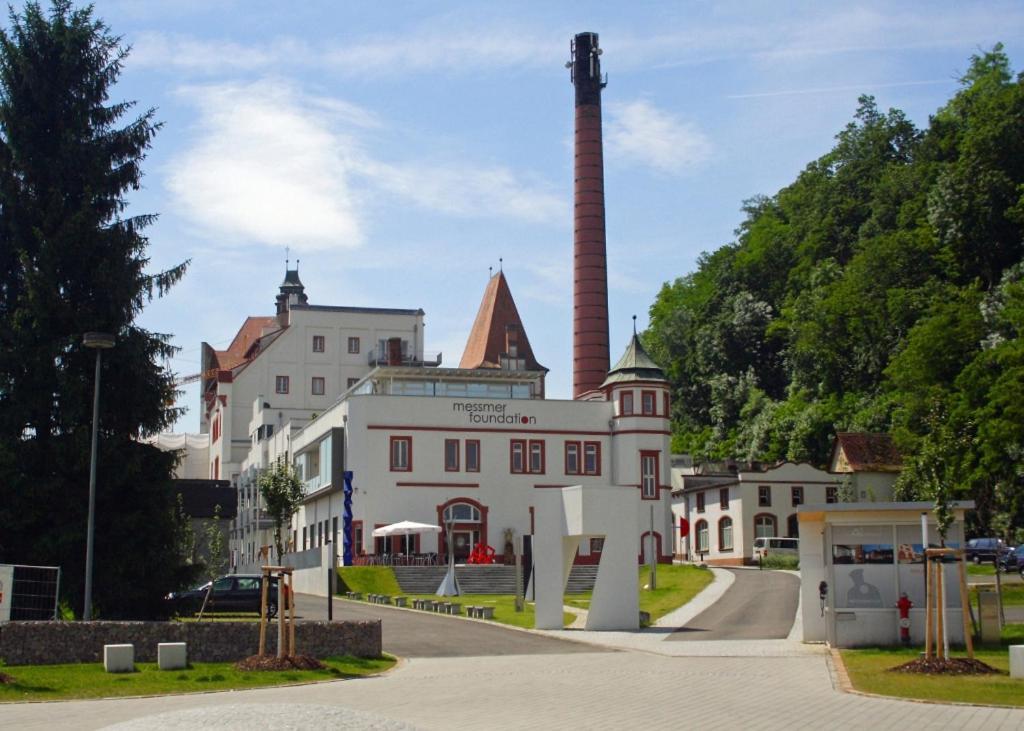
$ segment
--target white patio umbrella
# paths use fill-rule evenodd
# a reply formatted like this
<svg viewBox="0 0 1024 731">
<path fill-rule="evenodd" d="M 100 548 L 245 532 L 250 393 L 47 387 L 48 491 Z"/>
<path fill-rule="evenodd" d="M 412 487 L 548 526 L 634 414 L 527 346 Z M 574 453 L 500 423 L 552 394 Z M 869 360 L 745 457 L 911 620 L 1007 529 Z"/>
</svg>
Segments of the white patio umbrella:
<svg viewBox="0 0 1024 731">
<path fill-rule="evenodd" d="M 419 523 L 411 521 L 401 521 L 396 523 L 384 526 L 374 529 L 372 533 L 373 537 L 385 537 L 401 535 L 411 535 L 425 533 L 439 533 L 441 528 L 435 525 Z"/>
</svg>

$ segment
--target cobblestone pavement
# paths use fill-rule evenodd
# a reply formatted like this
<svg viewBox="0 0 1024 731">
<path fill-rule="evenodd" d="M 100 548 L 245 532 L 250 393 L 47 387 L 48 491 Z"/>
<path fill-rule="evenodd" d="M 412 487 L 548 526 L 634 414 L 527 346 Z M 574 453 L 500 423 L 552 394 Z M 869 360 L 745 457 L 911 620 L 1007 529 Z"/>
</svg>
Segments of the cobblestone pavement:
<svg viewBox="0 0 1024 731">
<path fill-rule="evenodd" d="M 238 729 L 246 731 L 324 728 L 357 729 L 576 729 L 671 728 L 793 730 L 804 729 L 985 729 L 1024 729 L 1024 709 L 943 705 L 862 696 L 837 691 L 829 655 L 822 646 L 807 645 L 788 639 L 666 642 L 674 627 L 656 627 L 639 633 L 567 631 L 542 633 L 587 644 L 590 652 L 557 652 L 489 655 L 414 657 L 382 677 L 290 687 L 165 697 L 0 705 L 0 729 L 101 729 L 160 731 L 164 729 Z M 714 582 L 726 585 L 697 598 L 697 608 L 704 608 L 724 593 L 730 582 Z M 449 617 L 452 630 L 467 625 Z M 472 645 L 475 634 L 469 633 L 464 642 Z"/>
<path fill-rule="evenodd" d="M 414 659 L 384 677 L 294 687 L 173 697 L 14 705 L 5 705 L 0 712 L 0 727 L 23 729 L 94 729 L 133 720 L 132 729 L 205 728 L 274 729 L 347 728 L 346 709 L 373 715 L 369 727 L 388 728 L 384 719 L 422 729 L 503 729 L 526 728 L 565 729 L 681 728 L 832 729 L 1013 729 L 1024 728 L 1024 710 L 929 704 L 865 697 L 834 690 L 826 656 L 718 658 L 676 658 L 640 652 L 605 653 Z M 262 704 L 286 704 L 281 713 L 259 720 Z M 252 711 L 238 712 L 239 703 Z"/>
</svg>

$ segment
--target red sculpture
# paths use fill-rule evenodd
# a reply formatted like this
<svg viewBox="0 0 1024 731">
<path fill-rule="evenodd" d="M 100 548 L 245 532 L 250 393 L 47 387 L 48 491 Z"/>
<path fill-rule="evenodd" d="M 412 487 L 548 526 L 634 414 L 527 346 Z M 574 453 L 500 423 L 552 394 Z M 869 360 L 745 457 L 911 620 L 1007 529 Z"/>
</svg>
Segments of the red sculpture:
<svg viewBox="0 0 1024 731">
<path fill-rule="evenodd" d="M 477 543 L 474 547 L 467 559 L 467 564 L 491 564 L 495 563 L 495 558 L 496 552 L 494 548 L 484 543 Z"/>
</svg>

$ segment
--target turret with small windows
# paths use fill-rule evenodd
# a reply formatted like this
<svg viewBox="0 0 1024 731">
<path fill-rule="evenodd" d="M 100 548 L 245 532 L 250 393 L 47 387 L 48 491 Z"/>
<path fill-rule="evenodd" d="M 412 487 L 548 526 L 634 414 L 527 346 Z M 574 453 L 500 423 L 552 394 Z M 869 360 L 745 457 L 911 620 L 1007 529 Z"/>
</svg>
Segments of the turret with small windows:
<svg viewBox="0 0 1024 731">
<path fill-rule="evenodd" d="M 279 289 L 279 293 L 276 297 L 276 313 L 281 326 L 286 326 L 288 322 L 288 311 L 291 306 L 298 304 L 303 305 L 308 304 L 308 298 L 304 290 L 304 286 L 299 278 L 298 265 L 294 270 L 288 269 L 286 264 L 286 272 L 285 277 Z"/>
</svg>

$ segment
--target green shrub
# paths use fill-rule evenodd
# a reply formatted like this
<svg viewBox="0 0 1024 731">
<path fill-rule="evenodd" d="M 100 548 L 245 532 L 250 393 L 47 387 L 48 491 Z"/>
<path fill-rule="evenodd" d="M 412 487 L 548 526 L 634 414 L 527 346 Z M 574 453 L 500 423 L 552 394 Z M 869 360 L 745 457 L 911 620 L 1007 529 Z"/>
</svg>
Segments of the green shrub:
<svg viewBox="0 0 1024 731">
<path fill-rule="evenodd" d="M 778 569 L 799 570 L 799 558 L 794 556 L 782 555 L 770 555 L 765 557 L 761 561 L 761 567 L 767 569 Z"/>
</svg>

